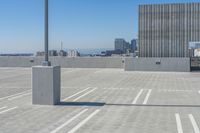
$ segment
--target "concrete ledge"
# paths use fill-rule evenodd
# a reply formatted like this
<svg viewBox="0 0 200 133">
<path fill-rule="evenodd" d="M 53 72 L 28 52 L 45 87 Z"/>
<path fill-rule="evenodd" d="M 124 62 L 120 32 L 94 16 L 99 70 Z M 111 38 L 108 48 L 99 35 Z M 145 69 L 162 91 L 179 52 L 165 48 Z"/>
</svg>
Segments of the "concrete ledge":
<svg viewBox="0 0 200 133">
<path fill-rule="evenodd" d="M 163 71 L 180 72 L 190 72 L 190 58 L 126 58 L 125 61 L 125 71 Z"/>
<path fill-rule="evenodd" d="M 32 67 L 32 102 L 33 104 L 44 105 L 54 105 L 60 103 L 60 83 L 61 85 L 60 76 L 60 66 L 34 66 L 36 67 Z"/>
</svg>

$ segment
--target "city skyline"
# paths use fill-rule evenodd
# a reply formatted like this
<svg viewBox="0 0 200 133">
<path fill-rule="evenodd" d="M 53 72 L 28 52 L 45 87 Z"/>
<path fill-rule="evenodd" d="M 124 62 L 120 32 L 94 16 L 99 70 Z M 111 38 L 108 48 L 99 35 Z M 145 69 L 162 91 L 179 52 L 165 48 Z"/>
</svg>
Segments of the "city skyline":
<svg viewBox="0 0 200 133">
<path fill-rule="evenodd" d="M 63 47 L 67 49 L 78 49 L 113 48 L 115 38 L 123 38 L 129 41 L 137 37 L 138 31 L 138 4 L 147 4 L 151 2 L 144 0 L 138 1 L 128 0 L 124 1 L 120 0 L 111 1 L 101 0 L 94 1 L 90 0 L 83 1 L 79 0 L 58 0 L 60 1 L 53 0 L 49 0 L 50 12 L 50 49 L 60 49 L 60 44 L 63 40 Z M 43 10 L 43 1 L 39 0 L 9 0 L 5 1 L 0 1 L 0 14 L 1 18 L 0 25 L 0 47 L 1 45 L 0 53 L 35 52 L 43 49 L 43 33 L 44 27 Z M 154 0 L 150 3 L 174 3 L 174 1 L 170 0 L 164 2 L 159 0 Z M 194 0 L 190 1 L 186 0 L 177 0 L 176 3 L 181 2 L 199 2 L 199 0 Z"/>
</svg>

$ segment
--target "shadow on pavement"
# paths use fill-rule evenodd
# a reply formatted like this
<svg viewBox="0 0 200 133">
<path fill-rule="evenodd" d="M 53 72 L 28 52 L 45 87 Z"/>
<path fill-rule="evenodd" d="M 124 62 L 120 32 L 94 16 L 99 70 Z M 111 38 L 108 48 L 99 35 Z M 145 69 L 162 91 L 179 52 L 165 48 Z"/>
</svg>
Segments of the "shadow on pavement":
<svg viewBox="0 0 200 133">
<path fill-rule="evenodd" d="M 106 103 L 94 102 L 59 102 L 61 103 L 57 104 L 57 106 L 104 106 L 105 104 Z"/>
<path fill-rule="evenodd" d="M 107 106 L 126 106 L 139 107 L 139 106 L 142 107 L 199 107 L 200 109 L 200 105 L 166 105 L 152 104 L 116 104 L 108 103 L 104 105 Z"/>
<path fill-rule="evenodd" d="M 104 106 L 125 106 L 129 107 L 127 106 L 132 107 L 181 107 L 185 108 L 184 107 L 190 108 L 194 107 L 192 108 L 196 107 L 200 108 L 200 105 L 174 105 L 176 104 L 172 105 L 167 105 L 151 104 L 124 104 L 110 103 L 94 102 L 61 102 L 55 106 L 95 106 L 99 107 Z"/>
</svg>

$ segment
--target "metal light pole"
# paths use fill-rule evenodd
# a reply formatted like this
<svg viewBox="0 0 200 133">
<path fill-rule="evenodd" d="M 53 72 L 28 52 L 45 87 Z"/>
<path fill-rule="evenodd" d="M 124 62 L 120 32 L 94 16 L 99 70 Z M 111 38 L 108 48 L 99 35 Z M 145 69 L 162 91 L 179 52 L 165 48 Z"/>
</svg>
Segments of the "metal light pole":
<svg viewBox="0 0 200 133">
<path fill-rule="evenodd" d="M 60 92 L 61 80 L 60 82 L 61 76 L 61 67 L 59 66 L 51 66 L 51 65 L 48 58 L 48 0 L 44 0 L 45 10 L 45 35 L 45 42 L 45 61 L 42 62 L 42 66 L 38 66 L 32 67 L 32 104 L 39 105 L 55 105 L 60 103 Z"/>
<path fill-rule="evenodd" d="M 44 66 L 50 66 L 51 64 L 49 61 L 49 57 L 48 50 L 49 52 L 48 48 L 49 40 L 48 34 L 49 34 L 48 30 L 49 26 L 48 19 L 48 0 L 44 0 L 44 5 L 45 5 L 44 9 L 46 10 L 44 10 L 45 22 L 44 20 L 45 24 L 44 22 L 45 28 L 45 32 L 44 37 L 45 35 L 45 42 L 44 40 L 45 46 L 45 61 L 41 64 Z"/>
</svg>

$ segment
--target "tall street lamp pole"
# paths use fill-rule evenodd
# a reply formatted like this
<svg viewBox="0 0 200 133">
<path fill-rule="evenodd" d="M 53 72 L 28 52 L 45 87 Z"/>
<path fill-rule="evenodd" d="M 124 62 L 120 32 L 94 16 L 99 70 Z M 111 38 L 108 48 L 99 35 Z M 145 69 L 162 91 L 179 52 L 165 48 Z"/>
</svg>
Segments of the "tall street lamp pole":
<svg viewBox="0 0 200 133">
<path fill-rule="evenodd" d="M 45 32 L 44 31 L 45 39 L 44 38 L 45 46 L 45 61 L 42 62 L 42 66 L 38 66 L 32 67 L 32 104 L 41 105 L 53 105 L 60 104 L 60 92 L 61 80 L 60 82 L 61 76 L 60 78 L 61 72 L 61 67 L 59 66 L 51 66 L 51 65 L 48 58 L 48 0 L 44 0 L 45 10 Z"/>
<path fill-rule="evenodd" d="M 45 42 L 44 40 L 45 44 L 45 61 L 41 64 L 44 66 L 50 66 L 51 64 L 49 61 L 49 54 L 48 53 L 49 49 L 48 51 L 49 37 L 49 31 L 48 27 L 49 29 L 48 16 L 49 18 L 48 13 L 48 0 L 44 0 L 45 9 L 44 7 L 45 11 L 44 12 L 45 18 L 44 16 L 45 20 L 44 22 L 46 23 L 44 23 L 45 27 L 45 32 L 44 37 L 45 35 Z"/>
</svg>

